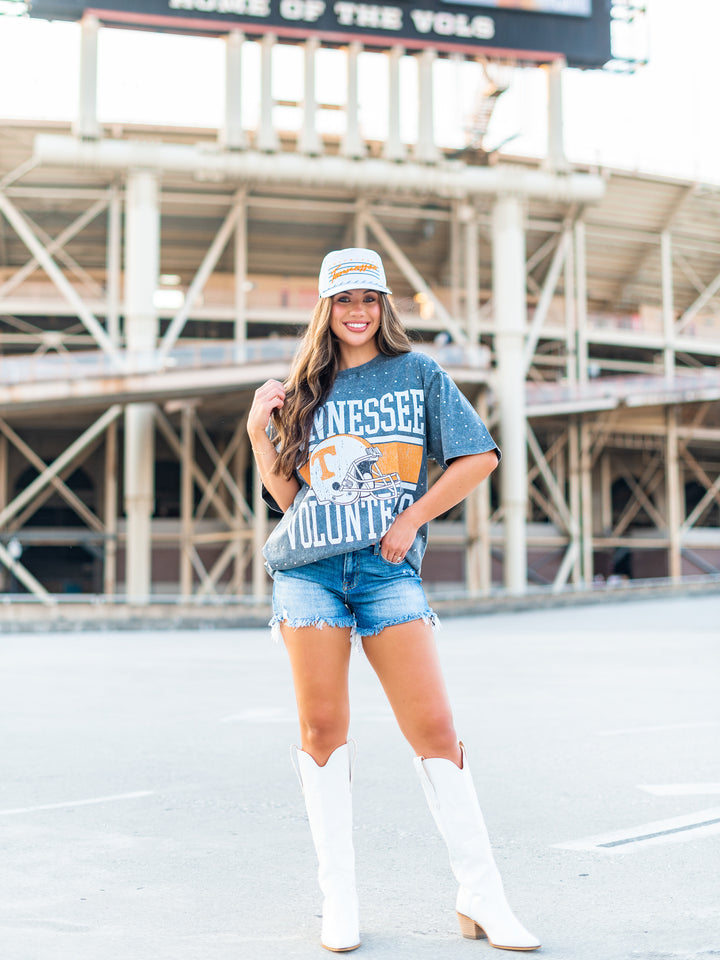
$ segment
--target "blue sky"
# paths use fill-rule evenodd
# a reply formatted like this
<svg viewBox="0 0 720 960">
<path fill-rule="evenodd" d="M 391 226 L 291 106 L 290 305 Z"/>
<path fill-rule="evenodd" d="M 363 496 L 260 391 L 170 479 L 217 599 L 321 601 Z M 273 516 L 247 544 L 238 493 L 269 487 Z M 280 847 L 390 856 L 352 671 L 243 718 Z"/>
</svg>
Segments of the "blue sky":
<svg viewBox="0 0 720 960">
<path fill-rule="evenodd" d="M 565 71 L 564 86 L 566 152 L 571 160 L 720 183 L 720 127 L 715 120 L 718 82 L 717 39 L 720 35 L 720 0 L 647 0 L 647 42 L 650 64 L 629 76 L 593 71 Z M 223 99 L 222 41 L 103 29 L 100 42 L 99 114 L 104 122 L 159 122 L 192 126 L 216 126 L 221 122 Z M 79 26 L 2 17 L 0 21 L 0 118 L 72 119 L 76 109 Z M 546 142 L 546 82 L 542 69 L 518 71 L 509 90 L 500 98 L 486 142 L 490 147 L 510 137 L 506 152 L 542 157 Z M 476 65 L 442 62 L 437 64 L 436 127 L 440 143 L 462 147 L 483 76 Z M 384 61 L 381 54 L 363 54 L 361 66 L 362 123 L 366 137 L 382 136 L 386 124 L 382 83 Z M 343 102 L 344 68 L 340 51 L 324 51 L 318 77 L 318 96 L 325 103 Z M 277 67 L 275 97 L 294 100 L 300 87 L 301 50 L 285 48 Z M 414 64 L 408 59 L 403 74 L 405 111 L 403 132 L 409 142 L 414 138 L 416 83 Z M 298 125 L 298 110 L 276 107 L 276 121 L 289 130 Z M 320 116 L 321 127 L 329 132 L 341 129 L 342 113 L 328 110 Z M 250 43 L 245 59 L 249 78 L 257 77 L 258 49 Z M 245 110 L 248 126 L 254 126 L 256 99 L 248 83 Z"/>
</svg>

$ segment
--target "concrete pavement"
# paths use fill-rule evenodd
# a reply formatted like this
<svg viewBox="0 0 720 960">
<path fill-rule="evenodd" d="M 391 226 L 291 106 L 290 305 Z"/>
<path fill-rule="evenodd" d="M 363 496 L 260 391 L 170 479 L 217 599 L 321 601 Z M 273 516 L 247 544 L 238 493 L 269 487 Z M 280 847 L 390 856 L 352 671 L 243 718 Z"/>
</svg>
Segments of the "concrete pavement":
<svg viewBox="0 0 720 960">
<path fill-rule="evenodd" d="M 0 959 L 5 960 L 304 960 L 329 956 L 318 945 L 320 904 L 312 846 L 288 750 L 298 733 L 286 656 L 264 630 L 0 635 Z M 464 739 L 510 900 L 521 919 L 542 939 L 545 960 L 705 960 L 720 956 L 720 696 L 720 597 L 705 596 L 446 619 L 438 640 L 459 730 Z M 352 662 L 353 735 L 358 743 L 354 804 L 363 943 L 357 960 L 478 960 L 501 956 L 486 943 L 461 940 L 454 915 L 454 882 L 402 738 L 366 659 L 356 654 Z"/>
</svg>

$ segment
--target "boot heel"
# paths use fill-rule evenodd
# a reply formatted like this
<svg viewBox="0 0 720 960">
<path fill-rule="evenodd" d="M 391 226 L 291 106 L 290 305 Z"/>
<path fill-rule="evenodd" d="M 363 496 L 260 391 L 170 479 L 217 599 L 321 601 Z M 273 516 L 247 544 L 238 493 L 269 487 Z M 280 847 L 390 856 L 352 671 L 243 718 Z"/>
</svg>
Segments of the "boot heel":
<svg viewBox="0 0 720 960">
<path fill-rule="evenodd" d="M 459 922 L 461 933 L 464 938 L 474 940 L 481 939 L 485 939 L 487 935 L 482 928 L 472 919 L 458 912 L 457 914 Z"/>
</svg>

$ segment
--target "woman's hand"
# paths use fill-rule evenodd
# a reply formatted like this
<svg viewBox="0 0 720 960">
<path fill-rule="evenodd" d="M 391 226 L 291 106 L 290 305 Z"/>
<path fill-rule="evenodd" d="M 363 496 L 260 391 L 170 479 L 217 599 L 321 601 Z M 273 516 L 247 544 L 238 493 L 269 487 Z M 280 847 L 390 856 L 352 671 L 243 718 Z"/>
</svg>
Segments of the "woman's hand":
<svg viewBox="0 0 720 960">
<path fill-rule="evenodd" d="M 398 515 L 380 542 L 382 557 L 392 563 L 400 563 L 414 542 L 418 528 L 404 511 Z"/>
<path fill-rule="evenodd" d="M 467 497 L 469 493 L 493 471 L 499 462 L 495 449 L 481 454 L 467 455 L 454 459 L 442 475 L 424 495 L 399 514 L 381 541 L 381 552 L 383 557 L 391 562 L 398 563 L 403 559 L 413 542 L 418 529 L 424 524 L 446 512 Z"/>
<path fill-rule="evenodd" d="M 284 512 L 290 507 L 301 485 L 294 477 L 287 478 L 274 472 L 274 467 L 278 455 L 275 447 L 266 432 L 273 410 L 283 408 L 286 392 L 283 384 L 275 380 L 267 380 L 255 393 L 253 402 L 248 416 L 247 427 L 260 478 L 280 509 Z"/>
<path fill-rule="evenodd" d="M 254 399 L 248 417 L 247 430 L 254 447 L 256 442 L 261 442 L 266 432 L 273 410 L 282 408 L 286 393 L 283 384 L 276 380 L 268 380 L 255 392 Z"/>
</svg>

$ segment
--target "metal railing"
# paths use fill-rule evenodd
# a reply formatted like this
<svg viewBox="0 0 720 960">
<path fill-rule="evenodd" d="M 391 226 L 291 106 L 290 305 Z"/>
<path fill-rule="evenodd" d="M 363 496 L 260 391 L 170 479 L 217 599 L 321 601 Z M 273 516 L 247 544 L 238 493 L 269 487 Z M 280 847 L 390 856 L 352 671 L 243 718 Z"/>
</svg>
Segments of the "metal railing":
<svg viewBox="0 0 720 960">
<path fill-rule="evenodd" d="M 23 383 L 61 381 L 154 373 L 179 369 L 196 369 L 226 366 L 248 365 L 271 361 L 291 361 L 297 349 L 298 339 L 291 337 L 270 337 L 243 341 L 184 341 L 165 355 L 160 349 L 140 352 L 121 352 L 123 370 L 119 371 L 112 357 L 99 350 L 37 355 L 0 355 L 0 385 L 5 386 Z M 490 350 L 480 345 L 473 348 L 451 344 L 431 344 L 421 343 L 416 348 L 433 356 L 443 365 L 488 368 L 490 364 Z"/>
</svg>

